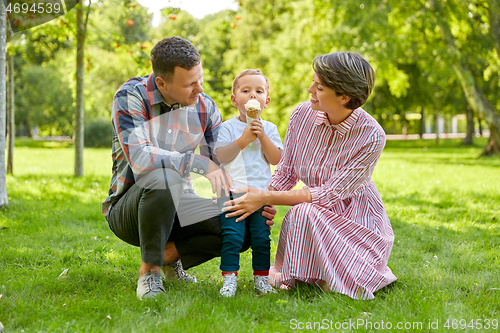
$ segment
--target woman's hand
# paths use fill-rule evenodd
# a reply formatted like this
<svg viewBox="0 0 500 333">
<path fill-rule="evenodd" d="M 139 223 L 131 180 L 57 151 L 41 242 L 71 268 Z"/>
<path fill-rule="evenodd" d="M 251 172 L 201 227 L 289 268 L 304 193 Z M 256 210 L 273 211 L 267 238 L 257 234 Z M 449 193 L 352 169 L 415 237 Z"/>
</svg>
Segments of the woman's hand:
<svg viewBox="0 0 500 333">
<path fill-rule="evenodd" d="M 247 192 L 246 194 L 236 199 L 231 200 L 224 203 L 223 212 L 229 212 L 226 217 L 234 217 L 242 215 L 236 219 L 236 222 L 242 221 L 251 214 L 253 213 L 266 204 L 264 194 L 268 191 L 265 191 L 250 187 L 233 190 L 234 193 L 240 193 Z"/>
</svg>

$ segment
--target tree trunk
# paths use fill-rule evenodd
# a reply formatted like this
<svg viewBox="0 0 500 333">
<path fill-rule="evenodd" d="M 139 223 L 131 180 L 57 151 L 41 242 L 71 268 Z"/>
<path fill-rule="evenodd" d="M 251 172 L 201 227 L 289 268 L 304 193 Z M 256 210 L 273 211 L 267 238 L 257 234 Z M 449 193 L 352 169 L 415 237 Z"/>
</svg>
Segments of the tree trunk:
<svg viewBox="0 0 500 333">
<path fill-rule="evenodd" d="M 13 156 L 14 152 L 15 130 L 15 122 L 14 101 L 15 93 L 14 70 L 14 56 L 10 54 L 7 57 L 8 88 L 7 91 L 7 117 L 8 121 L 7 128 L 8 143 L 7 166 L 7 174 L 13 174 Z M 7 28 L 8 38 L 6 39 L 10 40 L 11 34 L 10 27 Z"/>
<path fill-rule="evenodd" d="M 31 128 L 29 120 L 27 118 L 25 119 L 19 123 L 18 132 L 19 136 L 26 136 L 30 138 L 33 138 L 33 134 Z"/>
<path fill-rule="evenodd" d="M 455 60 L 452 66 L 459 79 L 467 100 L 473 111 L 479 114 L 487 122 L 488 126 L 493 133 L 500 133 L 500 117 L 497 113 L 493 105 L 491 104 L 475 81 L 474 75 L 464 60 L 464 57 L 456 46 L 454 37 L 451 32 L 448 22 L 438 15 L 437 18 L 443 40 L 449 51 L 455 58 Z M 494 148 L 500 146 L 500 136 L 490 135 L 490 141 L 493 139 L 494 143 L 486 145 L 481 156 L 494 154 Z M 442 11 L 437 0 L 433 0 L 434 12 L 441 13 Z M 491 3 L 496 0 L 490 0 Z"/>
<path fill-rule="evenodd" d="M 480 156 L 489 156 L 496 155 L 500 153 L 500 145 L 497 143 L 500 142 L 500 132 L 497 128 L 490 126 L 489 125 L 490 135 L 487 145 L 483 151 Z"/>
<path fill-rule="evenodd" d="M 466 133 L 466 137 L 464 140 L 464 145 L 468 146 L 473 145 L 474 129 L 474 113 L 469 105 L 467 105 L 466 110 L 466 118 L 467 124 Z"/>
<path fill-rule="evenodd" d="M 477 117 L 478 127 L 479 136 L 482 137 L 483 137 L 482 124 L 482 120 L 478 114 L 475 116 Z"/>
<path fill-rule="evenodd" d="M 434 116 L 434 125 L 436 136 L 436 144 L 439 144 L 439 118 L 438 113 L 439 112 L 435 111 Z"/>
<path fill-rule="evenodd" d="M 500 135 L 495 135 L 495 133 L 500 133 L 500 119 L 493 105 L 489 102 L 476 84 L 475 84 L 473 75 L 469 69 L 463 64 L 460 65 L 454 64 L 453 67 L 459 78 L 468 101 L 473 110 L 481 115 L 486 121 L 490 130 L 490 137 L 489 141 L 493 140 L 493 143 L 487 145 L 480 156 L 485 156 L 498 154 L 498 150 L 495 150 L 495 147 L 500 147 Z"/>
<path fill-rule="evenodd" d="M 75 169 L 74 167 L 75 176 L 83 176 L 83 159 L 84 137 L 84 60 L 84 51 L 86 35 L 86 28 L 84 20 L 83 5 L 83 0 L 79 0 L 79 4 L 77 6 L 77 51 L 76 60 L 77 64 L 76 71 L 76 98 L 75 121 L 74 139 L 75 149 Z"/>
<path fill-rule="evenodd" d="M 6 82 L 5 78 L 6 56 L 6 10 L 4 1 L 0 1 L 0 207 L 8 205 L 8 199 L 6 181 L 5 154 L 5 131 L 6 109 Z"/>
<path fill-rule="evenodd" d="M 423 135 L 425 132 L 425 124 L 424 113 L 424 109 L 422 106 L 421 112 L 421 116 L 419 126 L 419 133 L 420 139 L 423 139 Z"/>
</svg>

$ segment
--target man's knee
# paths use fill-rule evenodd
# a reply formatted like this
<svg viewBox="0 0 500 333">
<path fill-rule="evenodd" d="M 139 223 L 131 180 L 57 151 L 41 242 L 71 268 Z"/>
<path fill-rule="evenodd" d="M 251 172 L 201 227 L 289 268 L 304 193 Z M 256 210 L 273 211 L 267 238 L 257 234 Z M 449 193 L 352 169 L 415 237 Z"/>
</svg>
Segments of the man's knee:
<svg viewBox="0 0 500 333">
<path fill-rule="evenodd" d="M 178 202 L 181 195 L 183 191 L 183 181 L 181 177 L 175 170 L 163 168 L 159 168 L 161 169 L 156 169 L 139 179 L 136 183 L 137 186 L 143 189 L 148 191 L 161 190 L 169 190 L 174 200 L 174 202 Z"/>
</svg>

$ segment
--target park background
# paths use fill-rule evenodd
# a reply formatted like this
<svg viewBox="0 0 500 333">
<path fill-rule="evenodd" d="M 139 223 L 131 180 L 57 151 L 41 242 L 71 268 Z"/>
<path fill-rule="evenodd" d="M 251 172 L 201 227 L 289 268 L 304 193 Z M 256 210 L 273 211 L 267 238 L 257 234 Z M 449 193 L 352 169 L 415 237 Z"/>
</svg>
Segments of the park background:
<svg viewBox="0 0 500 333">
<path fill-rule="evenodd" d="M 154 27 L 152 14 L 138 2 L 105 0 L 84 4 L 81 8 L 86 23 L 83 64 L 77 61 L 77 9 L 44 25 L 11 35 L 8 44 L 8 122 L 6 157 L 10 171 L 6 178 L 8 201 L 0 212 L 0 319 L 7 332 L 97 332 L 141 332 L 157 328 L 163 331 L 291 331 L 290 320 L 312 322 L 327 319 L 339 322 L 359 319 L 368 322 L 422 322 L 419 326 L 394 331 L 428 331 L 428 321 L 440 320 L 438 331 L 446 331 L 445 322 L 468 331 L 478 331 L 478 323 L 500 318 L 499 242 L 500 184 L 499 134 L 500 8 L 498 0 L 321 1 L 317 0 L 238 1 L 231 8 L 200 18 L 167 3 Z M 307 286 L 266 298 L 254 296 L 251 283 L 240 283 L 238 298 L 224 301 L 217 297 L 221 282 L 216 259 L 192 270 L 202 283 L 181 288 L 175 283 L 166 283 L 167 296 L 159 300 L 142 302 L 134 299 L 140 251 L 120 242 L 108 228 L 99 208 L 106 195 L 111 173 L 111 139 L 110 106 L 115 91 L 130 77 L 150 74 L 149 51 L 163 37 L 176 35 L 190 40 L 200 52 L 205 73 L 204 91 L 215 100 L 225 120 L 237 114 L 230 102 L 232 78 L 245 68 L 260 68 L 270 79 L 271 104 L 262 117 L 277 124 L 283 138 L 291 111 L 301 102 L 310 99 L 306 90 L 312 80 L 312 60 L 316 54 L 353 50 L 367 57 L 377 73 L 376 88 L 364 109 L 374 116 L 388 134 L 417 140 L 389 141 L 373 176 L 385 204 L 397 238 L 389 264 L 399 281 L 377 293 L 374 301 L 356 301 Z M 83 68 L 83 113 L 78 111 L 77 68 Z M 285 208 L 280 207 L 272 233 L 274 253 Z M 243 254 L 241 281 L 250 281 L 250 253 Z M 83 131 L 75 131 L 75 113 L 84 114 Z M 83 134 L 85 149 L 72 144 Z M 200 178 L 200 191 L 209 195 Z M 356 331 L 371 331 L 365 326 Z"/>
</svg>

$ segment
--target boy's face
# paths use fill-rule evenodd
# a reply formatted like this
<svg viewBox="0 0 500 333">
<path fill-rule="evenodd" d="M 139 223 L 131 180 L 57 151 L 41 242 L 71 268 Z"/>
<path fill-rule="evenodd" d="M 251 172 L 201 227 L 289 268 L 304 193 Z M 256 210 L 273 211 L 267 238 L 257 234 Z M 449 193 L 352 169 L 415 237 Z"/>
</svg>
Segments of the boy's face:
<svg viewBox="0 0 500 333">
<path fill-rule="evenodd" d="M 240 113 L 241 114 L 246 116 L 246 111 L 244 105 L 251 99 L 256 99 L 260 104 L 262 110 L 268 107 L 270 100 L 267 90 L 267 84 L 265 78 L 261 75 L 245 75 L 240 77 L 237 83 L 236 88 L 233 95 L 231 95 L 231 99 L 233 106 L 237 107 Z"/>
</svg>

